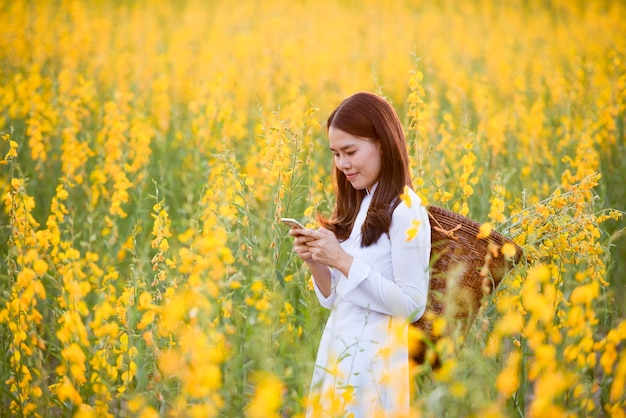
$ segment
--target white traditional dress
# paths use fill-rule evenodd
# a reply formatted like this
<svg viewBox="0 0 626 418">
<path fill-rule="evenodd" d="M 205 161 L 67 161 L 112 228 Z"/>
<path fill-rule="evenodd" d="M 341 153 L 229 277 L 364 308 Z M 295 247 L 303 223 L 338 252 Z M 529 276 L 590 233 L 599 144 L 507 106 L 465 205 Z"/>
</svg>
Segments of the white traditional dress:
<svg viewBox="0 0 626 418">
<path fill-rule="evenodd" d="M 347 278 L 339 270 L 331 269 L 331 294 L 326 299 L 315 285 L 315 291 L 322 306 L 332 310 L 320 342 L 311 385 L 307 417 L 409 417 L 408 325 L 421 317 L 425 310 L 429 282 L 430 228 L 427 211 L 416 194 L 410 189 L 410 207 L 402 200 L 393 212 L 389 235 L 383 234 L 377 242 L 367 247 L 361 247 L 361 229 L 377 185 L 364 197 L 350 237 L 340 244 L 354 259 Z M 413 239 L 407 241 L 407 231 L 415 225 L 414 220 L 420 223 L 417 234 Z"/>
</svg>

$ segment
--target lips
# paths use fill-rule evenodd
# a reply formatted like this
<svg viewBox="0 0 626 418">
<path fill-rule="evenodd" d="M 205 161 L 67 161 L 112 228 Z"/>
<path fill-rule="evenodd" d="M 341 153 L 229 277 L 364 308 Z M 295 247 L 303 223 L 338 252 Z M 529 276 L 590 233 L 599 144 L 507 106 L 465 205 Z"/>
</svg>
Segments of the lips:
<svg viewBox="0 0 626 418">
<path fill-rule="evenodd" d="M 358 173 L 349 173 L 351 174 L 345 173 L 346 177 L 348 181 L 351 181 L 355 179 Z"/>
</svg>

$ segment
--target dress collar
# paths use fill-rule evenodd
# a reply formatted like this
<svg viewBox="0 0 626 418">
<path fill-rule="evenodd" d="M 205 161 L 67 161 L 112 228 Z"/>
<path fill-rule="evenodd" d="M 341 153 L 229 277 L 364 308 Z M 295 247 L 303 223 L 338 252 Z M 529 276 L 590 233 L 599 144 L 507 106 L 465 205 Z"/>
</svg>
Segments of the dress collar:
<svg viewBox="0 0 626 418">
<path fill-rule="evenodd" d="M 371 190 L 370 190 L 367 188 L 365 189 L 368 196 L 372 196 L 377 188 L 378 184 L 378 182 L 376 182 L 371 188 Z"/>
</svg>

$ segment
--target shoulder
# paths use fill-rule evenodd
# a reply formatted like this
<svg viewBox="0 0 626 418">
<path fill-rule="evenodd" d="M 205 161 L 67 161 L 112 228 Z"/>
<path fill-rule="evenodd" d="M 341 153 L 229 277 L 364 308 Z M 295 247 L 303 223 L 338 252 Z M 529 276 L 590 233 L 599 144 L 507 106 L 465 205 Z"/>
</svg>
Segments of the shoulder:
<svg viewBox="0 0 626 418">
<path fill-rule="evenodd" d="M 430 237 L 430 224 L 427 207 L 423 204 L 422 200 L 414 191 L 409 189 L 407 194 L 399 203 L 393 212 L 390 231 L 390 236 L 401 236 L 404 242 L 407 231 L 418 226 L 419 235 L 423 240 L 428 241 Z M 418 240 L 413 241 L 417 242 Z"/>
<path fill-rule="evenodd" d="M 416 215 L 422 215 L 426 213 L 426 209 L 422 202 L 422 199 L 411 189 L 407 189 L 407 193 L 405 197 L 400 199 L 399 203 L 394 210 L 392 216 L 393 220 L 409 219 L 409 221 L 416 218 Z M 417 216 L 420 218 L 422 216 Z"/>
<path fill-rule="evenodd" d="M 413 225 L 415 221 L 418 221 L 422 224 L 429 224 L 427 208 L 423 204 L 422 200 L 413 190 L 408 189 L 407 195 L 400 199 L 399 203 L 394 210 L 392 216 L 391 229 L 398 228 L 404 230 Z"/>
</svg>

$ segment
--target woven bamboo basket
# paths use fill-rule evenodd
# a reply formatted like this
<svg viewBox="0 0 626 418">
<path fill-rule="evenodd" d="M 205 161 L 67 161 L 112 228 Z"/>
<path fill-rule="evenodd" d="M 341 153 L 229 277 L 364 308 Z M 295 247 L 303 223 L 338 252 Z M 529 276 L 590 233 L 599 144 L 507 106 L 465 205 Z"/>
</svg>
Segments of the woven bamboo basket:
<svg viewBox="0 0 626 418">
<path fill-rule="evenodd" d="M 425 338 L 433 342 L 437 339 L 433 332 L 433 323 L 439 317 L 447 314 L 466 325 L 478 311 L 483 297 L 497 287 L 506 272 L 521 259 L 523 253 L 521 248 L 494 230 L 487 238 L 477 238 L 481 224 L 464 216 L 436 206 L 429 206 L 428 210 L 431 226 L 431 270 L 428 301 L 425 313 L 422 318 L 412 324 L 424 332 Z M 513 244 L 516 250 L 515 256 L 509 261 L 501 254 L 500 249 L 507 242 Z M 412 354 L 417 363 L 422 363 L 426 345 L 420 344 Z"/>
</svg>

